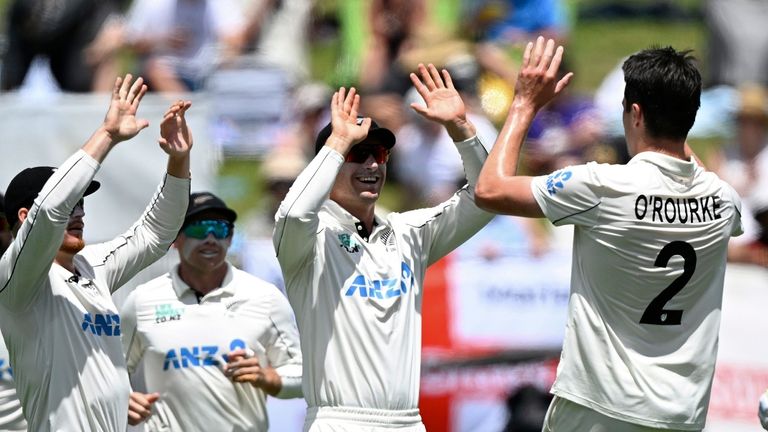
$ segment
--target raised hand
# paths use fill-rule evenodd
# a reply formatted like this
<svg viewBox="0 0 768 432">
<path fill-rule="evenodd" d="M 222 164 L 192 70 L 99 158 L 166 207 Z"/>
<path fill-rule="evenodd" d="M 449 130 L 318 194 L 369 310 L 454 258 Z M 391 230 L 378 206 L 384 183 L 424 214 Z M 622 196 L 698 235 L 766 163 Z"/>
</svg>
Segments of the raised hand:
<svg viewBox="0 0 768 432">
<path fill-rule="evenodd" d="M 366 138 L 371 124 L 371 118 L 364 118 L 358 121 L 358 112 L 360 101 L 360 96 L 356 93 L 356 89 L 352 87 L 347 94 L 345 87 L 340 87 L 338 91 L 334 93 L 331 103 L 331 116 L 332 132 L 328 142 L 337 150 L 344 154 L 354 145 L 360 142 Z"/>
<path fill-rule="evenodd" d="M 466 111 L 464 103 L 455 87 L 447 70 L 443 69 L 440 74 L 433 64 L 426 66 L 419 64 L 418 69 L 421 78 L 414 73 L 410 73 L 410 78 L 415 88 L 424 100 L 426 105 L 412 103 L 410 107 L 426 118 L 444 124 L 466 118 Z"/>
<path fill-rule="evenodd" d="M 539 36 L 535 43 L 529 41 L 524 52 L 521 68 L 515 87 L 515 96 L 512 104 L 522 104 L 529 105 L 537 111 L 549 102 L 565 88 L 571 80 L 573 73 L 569 73 L 557 82 L 557 73 L 562 60 L 563 46 L 558 46 L 555 50 L 555 42 L 551 39 L 545 42 L 543 37 Z"/>
<path fill-rule="evenodd" d="M 185 114 L 191 105 L 191 101 L 186 101 L 178 100 L 171 105 L 164 115 L 160 127 L 160 137 L 158 141 L 161 148 L 170 156 L 175 156 L 180 157 L 188 154 L 193 144 L 193 140 L 191 132 L 187 124 Z"/>
<path fill-rule="evenodd" d="M 125 78 L 119 77 L 116 79 L 109 109 L 104 119 L 103 128 L 109 135 L 114 144 L 132 138 L 149 125 L 148 121 L 144 119 L 136 119 L 136 113 L 142 98 L 147 90 L 147 86 L 143 84 L 143 80 L 140 76 L 136 81 L 132 83 L 132 76 L 128 73 Z"/>
</svg>

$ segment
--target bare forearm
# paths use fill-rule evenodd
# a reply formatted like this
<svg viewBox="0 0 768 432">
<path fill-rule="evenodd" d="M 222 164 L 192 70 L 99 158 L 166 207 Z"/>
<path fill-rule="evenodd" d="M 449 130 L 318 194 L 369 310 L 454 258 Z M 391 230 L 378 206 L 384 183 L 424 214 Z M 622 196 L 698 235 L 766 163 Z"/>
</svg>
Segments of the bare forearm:
<svg viewBox="0 0 768 432">
<path fill-rule="evenodd" d="M 107 155 L 118 142 L 106 130 L 103 126 L 97 129 L 86 142 L 82 147 L 83 151 L 100 163 L 103 162 Z"/>
<path fill-rule="evenodd" d="M 444 125 L 449 135 L 454 142 L 464 141 L 475 136 L 476 134 L 476 127 L 467 119 L 459 119 L 455 121 Z"/>
<path fill-rule="evenodd" d="M 190 161 L 189 154 L 182 156 L 169 156 L 167 166 L 167 173 L 172 176 L 179 178 L 186 179 L 190 178 Z"/>
<path fill-rule="evenodd" d="M 508 115 L 507 119 L 481 172 L 478 184 L 484 184 L 494 188 L 498 181 L 517 175 L 517 171 L 521 150 L 528 130 L 535 115 L 535 110 L 528 105 L 512 106 Z"/>
</svg>

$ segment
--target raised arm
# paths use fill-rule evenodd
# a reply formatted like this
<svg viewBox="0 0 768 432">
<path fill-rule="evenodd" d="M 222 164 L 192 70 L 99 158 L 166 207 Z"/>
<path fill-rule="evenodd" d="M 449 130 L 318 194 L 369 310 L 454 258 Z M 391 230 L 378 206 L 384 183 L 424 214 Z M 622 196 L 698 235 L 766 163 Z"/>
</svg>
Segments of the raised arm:
<svg viewBox="0 0 768 432">
<path fill-rule="evenodd" d="M 498 213 L 532 217 L 543 217 L 543 212 L 535 200 L 530 186 L 532 178 L 516 175 L 521 149 L 530 126 L 537 112 L 567 86 L 573 74 L 569 73 L 557 82 L 556 76 L 563 56 L 563 46 L 558 46 L 556 50 L 554 40 L 545 41 L 543 37 L 539 37 L 535 44 L 529 41 L 524 53 L 520 72 L 515 87 L 515 95 L 506 120 L 487 161 L 481 171 L 475 191 L 475 198 L 477 205 L 484 209 Z"/>
<path fill-rule="evenodd" d="M 103 122 L 78 151 L 64 162 L 50 177 L 29 206 L 20 208 L 18 214 L 19 225 L 14 241 L 0 263 L 0 301 L 18 311 L 23 309 L 38 294 L 38 290 L 45 286 L 43 283 L 58 251 L 71 213 L 76 204 L 83 196 L 104 159 L 114 146 L 133 137 L 148 125 L 148 121 L 136 118 L 136 111 L 147 88 L 140 77 L 133 83 L 131 75 L 116 79 L 107 113 Z"/>
<path fill-rule="evenodd" d="M 350 148 L 366 138 L 371 124 L 371 118 L 364 118 L 359 121 L 357 116 L 360 99 L 353 87 L 347 92 L 342 86 L 333 96 L 331 102 L 331 119 L 332 131 L 324 146 L 296 179 L 276 213 L 276 223 L 273 240 L 278 259 L 284 272 L 289 268 L 302 262 L 313 253 L 312 246 L 316 229 L 319 223 L 317 216 L 318 211 L 329 195 L 346 155 Z"/>
<path fill-rule="evenodd" d="M 177 235 L 183 221 L 188 201 L 190 181 L 190 155 L 193 139 L 185 117 L 186 112 L 192 102 L 179 100 L 170 105 L 161 122 L 159 145 L 168 156 L 167 174 L 139 220 L 125 232 L 111 241 L 89 248 L 87 255 L 97 271 L 103 272 L 104 277 L 108 280 L 110 289 L 114 291 L 141 270 L 154 262 L 165 254 Z"/>
</svg>

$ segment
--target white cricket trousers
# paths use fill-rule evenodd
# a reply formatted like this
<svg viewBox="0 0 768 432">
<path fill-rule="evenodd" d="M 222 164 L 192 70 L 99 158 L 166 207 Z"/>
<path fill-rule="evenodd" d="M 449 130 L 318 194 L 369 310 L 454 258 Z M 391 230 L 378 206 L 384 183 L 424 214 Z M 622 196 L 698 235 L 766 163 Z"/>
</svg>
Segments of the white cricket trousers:
<svg viewBox="0 0 768 432">
<path fill-rule="evenodd" d="M 304 432 L 390 432 L 394 431 L 403 432 L 427 432 L 422 422 L 418 409 L 408 410 L 381 410 L 350 407 L 310 407 L 307 411 L 304 426 Z"/>
</svg>

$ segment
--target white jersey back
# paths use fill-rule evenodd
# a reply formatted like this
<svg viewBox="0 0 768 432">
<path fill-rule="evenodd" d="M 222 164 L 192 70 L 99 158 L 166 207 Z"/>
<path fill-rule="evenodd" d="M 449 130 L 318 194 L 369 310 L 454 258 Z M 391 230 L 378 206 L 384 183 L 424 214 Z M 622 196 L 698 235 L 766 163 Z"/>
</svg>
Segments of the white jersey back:
<svg viewBox="0 0 768 432">
<path fill-rule="evenodd" d="M 198 301 L 195 293 L 178 275 L 177 267 L 170 272 L 136 288 L 128 297 L 122 309 L 124 335 L 123 342 L 128 368 L 131 372 L 143 361 L 147 392 L 159 392 L 161 397 L 154 405 L 154 413 L 146 422 L 149 431 L 179 432 L 200 430 L 223 431 L 268 430 L 268 423 L 265 406 L 266 394 L 249 383 L 233 383 L 223 372 L 227 353 L 236 349 L 253 349 L 262 364 L 273 366 L 283 378 L 284 390 L 288 380 L 281 371 L 292 368 L 298 390 L 301 374 L 301 355 L 297 330 L 288 301 L 278 288 L 227 264 L 228 272 L 221 287 L 205 295 Z"/>
<path fill-rule="evenodd" d="M 651 152 L 643 152 L 624 166 L 591 163 L 562 169 L 550 175 L 533 178 L 532 191 L 546 217 L 556 225 L 575 224 L 571 291 L 565 341 L 553 392 L 557 395 L 622 420 L 652 427 L 683 429 L 701 429 L 704 425 L 715 364 L 727 246 L 730 236 L 741 234 L 740 201 L 734 190 L 714 174 L 690 162 Z"/>
</svg>

